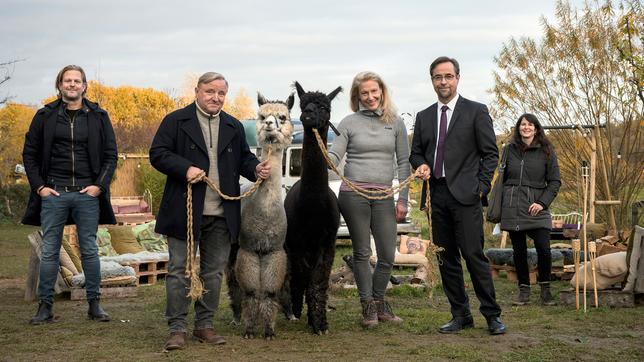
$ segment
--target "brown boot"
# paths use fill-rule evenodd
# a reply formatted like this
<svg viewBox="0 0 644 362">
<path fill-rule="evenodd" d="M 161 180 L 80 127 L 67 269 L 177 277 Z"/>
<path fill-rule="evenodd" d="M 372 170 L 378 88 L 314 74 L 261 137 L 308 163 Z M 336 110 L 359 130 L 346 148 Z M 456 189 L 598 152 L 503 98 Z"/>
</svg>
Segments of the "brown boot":
<svg viewBox="0 0 644 362">
<path fill-rule="evenodd" d="M 513 300 L 512 304 L 518 306 L 525 305 L 530 303 L 530 292 L 531 288 L 530 285 L 526 285 L 522 284 L 519 287 L 519 293 L 515 300 Z"/>
<path fill-rule="evenodd" d="M 214 328 L 207 328 L 205 329 L 193 330 L 193 336 L 198 340 L 203 343 L 211 343 L 217 345 L 225 344 L 226 340 L 215 332 Z"/>
<path fill-rule="evenodd" d="M 362 318 L 361 325 L 365 328 L 372 328 L 378 326 L 378 320 L 377 307 L 374 301 L 370 300 L 371 301 L 362 301 L 362 314 L 363 320 Z"/>
<path fill-rule="evenodd" d="M 167 350 L 173 350 L 180 349 L 184 348 L 184 347 L 186 343 L 186 333 L 184 332 L 171 332 L 171 333 L 165 344 L 164 348 Z"/>
<path fill-rule="evenodd" d="M 377 317 L 380 322 L 402 323 L 403 319 L 395 315 L 389 303 L 383 300 L 376 300 L 377 313 Z"/>
</svg>

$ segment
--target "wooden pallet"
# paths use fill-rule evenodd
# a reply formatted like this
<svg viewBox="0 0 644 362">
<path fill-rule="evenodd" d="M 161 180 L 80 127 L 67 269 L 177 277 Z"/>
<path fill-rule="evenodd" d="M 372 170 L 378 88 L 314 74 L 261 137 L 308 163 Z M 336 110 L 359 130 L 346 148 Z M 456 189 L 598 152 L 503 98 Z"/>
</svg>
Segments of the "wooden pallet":
<svg viewBox="0 0 644 362">
<path fill-rule="evenodd" d="M 507 279 L 511 281 L 518 281 L 516 270 L 514 266 L 490 264 L 492 276 L 495 278 L 499 277 L 501 272 L 505 272 Z M 537 284 L 537 269 L 533 269 L 529 271 L 529 276 L 530 284 Z"/>
<path fill-rule="evenodd" d="M 155 284 L 159 281 L 164 279 L 168 272 L 168 260 L 159 260 L 157 261 L 125 262 L 121 265 L 129 266 L 133 268 L 137 277 L 137 285 L 151 285 Z"/>
</svg>

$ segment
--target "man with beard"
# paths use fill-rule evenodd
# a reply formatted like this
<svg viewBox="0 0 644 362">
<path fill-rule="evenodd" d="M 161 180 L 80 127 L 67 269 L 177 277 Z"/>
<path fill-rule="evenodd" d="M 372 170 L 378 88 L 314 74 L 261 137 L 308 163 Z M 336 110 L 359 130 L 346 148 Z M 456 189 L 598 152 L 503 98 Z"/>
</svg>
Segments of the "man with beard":
<svg viewBox="0 0 644 362">
<path fill-rule="evenodd" d="M 55 320 L 52 308 L 54 300 L 54 287 L 59 271 L 59 259 L 64 226 L 68 222 L 76 225 L 89 308 L 87 314 L 89 319 L 100 321 L 110 321 L 110 316 L 100 307 L 100 264 L 96 239 L 98 224 L 116 224 L 109 196 L 110 183 L 117 161 L 117 149 L 114 132 L 107 112 L 85 98 L 87 87 L 86 74 L 80 66 L 68 65 L 58 73 L 55 85 L 59 98 L 40 109 L 34 117 L 26 135 L 23 153 L 23 160 L 32 192 L 22 223 L 42 227 L 43 234 L 38 292 L 39 304 L 37 313 L 29 322 L 33 325 L 50 323 Z"/>
</svg>

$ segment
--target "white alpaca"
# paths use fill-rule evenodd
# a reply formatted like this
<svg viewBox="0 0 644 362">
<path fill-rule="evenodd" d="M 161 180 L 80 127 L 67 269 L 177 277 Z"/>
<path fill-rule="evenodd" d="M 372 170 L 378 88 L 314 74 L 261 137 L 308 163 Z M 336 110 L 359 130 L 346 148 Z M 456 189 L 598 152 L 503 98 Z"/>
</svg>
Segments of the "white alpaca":
<svg viewBox="0 0 644 362">
<path fill-rule="evenodd" d="M 278 309 L 278 295 L 284 282 L 287 269 L 287 259 L 284 249 L 287 227 L 287 221 L 282 199 L 282 182 L 281 178 L 283 151 L 290 143 L 293 127 L 290 118 L 290 111 L 294 102 L 294 94 L 290 95 L 286 102 L 273 101 L 269 102 L 260 94 L 258 94 L 259 111 L 256 128 L 258 144 L 261 148 L 261 160 L 268 159 L 271 165 L 271 176 L 261 184 L 256 192 L 242 201 L 242 217 L 238 251 L 234 270 L 241 292 L 242 319 L 245 327 L 244 338 L 254 338 L 257 326 L 261 323 L 264 329 L 264 337 L 269 340 L 275 337 L 275 322 Z"/>
</svg>

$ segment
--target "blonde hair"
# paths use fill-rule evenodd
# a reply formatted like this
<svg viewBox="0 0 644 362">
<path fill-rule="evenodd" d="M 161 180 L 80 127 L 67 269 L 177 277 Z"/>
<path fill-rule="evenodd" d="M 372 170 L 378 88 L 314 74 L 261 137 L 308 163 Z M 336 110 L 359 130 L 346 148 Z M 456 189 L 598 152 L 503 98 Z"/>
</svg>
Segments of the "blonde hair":
<svg viewBox="0 0 644 362">
<path fill-rule="evenodd" d="M 397 119 L 396 109 L 391 99 L 388 88 L 380 76 L 374 72 L 368 71 L 357 73 L 353 80 L 350 93 L 350 106 L 353 112 L 357 112 L 359 109 L 360 99 L 359 88 L 362 83 L 366 81 L 373 81 L 377 82 L 382 92 L 381 99 L 381 103 L 380 107 L 382 111 L 380 119 L 387 123 L 392 123 Z"/>
</svg>

